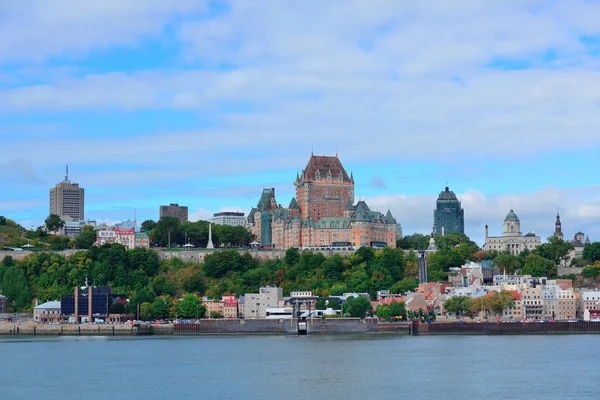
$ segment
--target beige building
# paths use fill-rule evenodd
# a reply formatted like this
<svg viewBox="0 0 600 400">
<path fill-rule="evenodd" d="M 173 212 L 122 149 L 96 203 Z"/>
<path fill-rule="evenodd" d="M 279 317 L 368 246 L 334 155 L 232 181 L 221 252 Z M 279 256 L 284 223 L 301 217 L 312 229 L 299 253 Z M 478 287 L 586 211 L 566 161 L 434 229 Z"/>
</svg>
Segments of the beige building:
<svg viewBox="0 0 600 400">
<path fill-rule="evenodd" d="M 160 206 L 159 215 L 160 213 L 160 218 L 167 216 L 178 218 L 182 222 L 188 222 L 188 206 L 179 206 L 178 204 L 172 203 L 167 206 Z"/>
<path fill-rule="evenodd" d="M 266 318 L 267 314 L 267 308 L 278 308 L 283 300 L 283 293 L 282 288 L 269 286 L 265 287 L 261 287 L 258 293 L 254 293 L 246 294 L 243 311 L 245 318 Z"/>
<path fill-rule="evenodd" d="M 524 288 L 521 292 L 523 312 L 522 314 L 525 319 L 530 320 L 539 320 L 544 319 L 544 301 L 542 293 L 542 289 L 539 286 Z"/>
<path fill-rule="evenodd" d="M 61 301 L 50 301 L 45 303 L 34 307 L 34 321 L 39 323 L 58 322 L 61 320 Z"/>
<path fill-rule="evenodd" d="M 558 286 L 549 286 L 541 290 L 542 292 L 544 303 L 544 315 L 545 319 L 564 320 L 575 318 L 576 314 L 576 307 L 577 305 L 575 295 L 573 289 L 563 289 Z"/>
<path fill-rule="evenodd" d="M 67 167 L 67 172 L 64 181 L 59 183 L 53 188 L 50 189 L 49 202 L 49 213 L 57 215 L 62 218 L 67 216 L 76 221 L 84 221 L 84 189 L 80 187 L 78 183 L 71 183 L 68 178 L 68 165 Z"/>
<path fill-rule="evenodd" d="M 583 318 L 586 311 L 595 311 L 600 310 L 600 291 L 587 291 L 585 292 L 581 292 L 579 298 L 579 314 L 580 312 L 579 318 Z"/>
<path fill-rule="evenodd" d="M 521 232 L 520 220 L 512 208 L 505 218 L 504 223 L 504 229 L 502 235 L 497 237 L 488 236 L 488 226 L 485 227 L 485 243 L 483 247 L 485 251 L 495 250 L 499 252 L 508 251 L 510 254 L 517 255 L 522 251 L 526 249 L 531 251 L 541 244 L 541 238 L 532 232 L 523 235 Z"/>
</svg>

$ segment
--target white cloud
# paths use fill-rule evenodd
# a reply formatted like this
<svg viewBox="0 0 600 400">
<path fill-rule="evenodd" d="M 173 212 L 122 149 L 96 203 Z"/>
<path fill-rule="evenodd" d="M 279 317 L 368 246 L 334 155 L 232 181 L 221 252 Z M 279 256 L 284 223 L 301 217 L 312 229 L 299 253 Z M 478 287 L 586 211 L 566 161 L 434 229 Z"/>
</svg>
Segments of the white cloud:
<svg viewBox="0 0 600 400">
<path fill-rule="evenodd" d="M 121 1 L 88 0 L 84 2 L 65 0 L 36 0 L 30 1 L 8 0 L 2 3 L 0 18 L 3 33 L 0 37 L 0 62 L 31 59 L 40 60 L 55 56 L 79 56 L 98 49 L 104 50 L 116 45 L 122 45 L 134 47 L 138 44 L 140 39 L 150 36 L 159 37 L 167 23 L 177 16 L 186 13 L 204 10 L 204 0 L 180 0 L 176 1 L 162 0 L 143 1 L 139 0 Z"/>
</svg>

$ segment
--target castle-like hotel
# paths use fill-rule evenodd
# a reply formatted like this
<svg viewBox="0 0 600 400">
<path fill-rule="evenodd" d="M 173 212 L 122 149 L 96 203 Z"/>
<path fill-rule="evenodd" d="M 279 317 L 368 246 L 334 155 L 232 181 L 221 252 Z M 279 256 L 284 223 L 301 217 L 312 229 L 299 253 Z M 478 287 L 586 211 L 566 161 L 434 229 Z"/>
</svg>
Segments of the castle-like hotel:
<svg viewBox="0 0 600 400">
<path fill-rule="evenodd" d="M 276 202 L 274 188 L 264 189 L 256 208 L 252 209 L 248 217 L 248 223 L 259 244 L 264 247 L 289 248 L 327 247 L 337 243 L 345 243 L 356 248 L 363 246 L 387 246 L 395 248 L 397 237 L 401 236 L 401 228 L 389 210 L 385 215 L 379 212 L 371 211 L 365 201 L 359 201 L 354 205 L 354 179 L 352 174 L 348 175 L 338 157 L 312 155 L 302 174 L 297 174 L 295 182 L 297 196 L 291 200 L 288 208 L 284 208 Z"/>
</svg>

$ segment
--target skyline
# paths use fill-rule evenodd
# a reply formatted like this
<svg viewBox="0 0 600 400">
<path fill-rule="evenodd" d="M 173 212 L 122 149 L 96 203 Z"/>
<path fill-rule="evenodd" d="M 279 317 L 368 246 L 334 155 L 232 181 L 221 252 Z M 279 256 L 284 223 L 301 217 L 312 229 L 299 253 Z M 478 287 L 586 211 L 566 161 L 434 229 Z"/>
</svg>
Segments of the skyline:
<svg viewBox="0 0 600 400">
<path fill-rule="evenodd" d="M 544 239 L 552 234 L 558 206 L 566 240 L 579 230 L 600 240 L 600 186 L 597 181 L 600 117 L 595 113 L 600 85 L 600 29 L 593 16 L 600 14 L 599 2 L 582 1 L 565 4 L 535 0 L 484 5 L 468 1 L 451 2 L 432 10 L 425 6 L 382 1 L 372 8 L 359 1 L 340 4 L 308 1 L 299 6 L 249 1 L 230 2 L 157 1 L 143 7 L 94 1 L 80 6 L 67 1 L 14 3 L 5 6 L 6 35 L 0 39 L 0 136 L 5 156 L 0 162 L 0 213 L 28 227 L 41 225 L 48 212 L 48 190 L 63 179 L 65 163 L 70 165 L 70 179 L 86 189 L 86 218 L 112 222 L 131 219 L 136 208 L 139 221 L 158 218 L 158 206 L 173 203 L 189 206 L 190 220 L 209 218 L 214 212 L 232 210 L 248 211 L 257 204 L 263 187 L 275 187 L 279 203 L 286 207 L 294 193 L 293 180 L 311 155 L 336 155 L 356 180 L 356 197 L 366 200 L 373 210 L 391 210 L 406 234 L 431 232 L 436 198 L 447 184 L 456 193 L 465 210 L 465 233 L 482 245 L 486 223 L 494 236 L 502 232 L 502 221 L 511 208 L 520 216 L 524 233 L 533 230 Z"/>
</svg>

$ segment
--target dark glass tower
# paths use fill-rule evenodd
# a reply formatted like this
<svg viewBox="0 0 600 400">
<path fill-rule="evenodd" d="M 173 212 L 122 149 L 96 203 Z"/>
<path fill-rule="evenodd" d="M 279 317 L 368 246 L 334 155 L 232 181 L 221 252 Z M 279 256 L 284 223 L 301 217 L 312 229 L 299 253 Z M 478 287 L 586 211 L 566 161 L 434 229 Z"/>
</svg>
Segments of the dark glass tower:
<svg viewBox="0 0 600 400">
<path fill-rule="evenodd" d="M 436 235 L 445 235 L 451 233 L 464 233 L 464 211 L 461 206 L 460 202 L 457 198 L 454 192 L 450 191 L 448 187 L 445 187 L 445 190 L 440 193 L 436 203 L 436 208 L 434 211 L 434 216 L 433 233 Z"/>
</svg>

